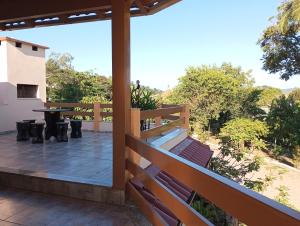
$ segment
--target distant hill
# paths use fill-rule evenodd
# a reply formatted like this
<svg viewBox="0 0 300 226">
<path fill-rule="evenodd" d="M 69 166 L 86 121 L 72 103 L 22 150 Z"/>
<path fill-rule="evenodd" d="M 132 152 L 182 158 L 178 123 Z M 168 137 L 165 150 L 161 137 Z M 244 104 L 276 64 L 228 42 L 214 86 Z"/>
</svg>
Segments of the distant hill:
<svg viewBox="0 0 300 226">
<path fill-rule="evenodd" d="M 287 95 L 296 89 L 298 89 L 298 87 L 293 87 L 295 88 L 281 89 L 283 93 L 283 94 Z"/>
</svg>

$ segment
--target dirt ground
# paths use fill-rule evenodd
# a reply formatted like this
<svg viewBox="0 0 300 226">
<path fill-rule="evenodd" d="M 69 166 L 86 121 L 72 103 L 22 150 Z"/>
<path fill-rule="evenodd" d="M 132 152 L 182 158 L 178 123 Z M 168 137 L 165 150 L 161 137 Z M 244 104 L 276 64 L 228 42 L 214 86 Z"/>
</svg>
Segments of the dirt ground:
<svg viewBox="0 0 300 226">
<path fill-rule="evenodd" d="M 272 199 L 276 199 L 276 196 L 278 196 L 279 192 L 278 188 L 281 186 L 285 187 L 288 194 L 287 196 L 288 202 L 291 206 L 293 208 L 300 211 L 300 170 L 282 163 L 278 161 L 273 159 L 262 153 L 264 156 L 264 162 L 260 170 L 253 175 L 253 179 L 258 178 L 264 178 L 267 176 L 271 176 L 273 179 L 267 188 L 261 193 L 266 196 Z M 215 156 L 219 151 L 219 146 L 216 140 L 209 140 L 206 144 L 210 146 L 213 151 Z"/>
<path fill-rule="evenodd" d="M 288 196 L 287 195 L 288 203 L 290 204 L 300 212 L 300 170 L 294 168 L 281 163 L 268 157 L 266 157 L 264 165 L 255 175 L 255 177 L 259 177 L 263 178 L 267 175 L 271 175 L 275 178 L 262 194 L 270 198 L 275 199 L 276 195 L 277 197 L 279 193 L 278 187 L 283 186 L 287 188 Z"/>
</svg>

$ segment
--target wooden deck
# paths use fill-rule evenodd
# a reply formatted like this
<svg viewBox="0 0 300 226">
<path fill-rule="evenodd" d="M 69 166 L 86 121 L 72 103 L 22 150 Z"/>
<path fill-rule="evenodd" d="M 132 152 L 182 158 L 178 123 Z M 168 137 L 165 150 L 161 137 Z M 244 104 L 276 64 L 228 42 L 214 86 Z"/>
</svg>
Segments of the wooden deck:
<svg viewBox="0 0 300 226">
<path fill-rule="evenodd" d="M 0 135 L 0 171 L 40 177 L 45 178 L 62 180 L 111 187 L 112 185 L 112 133 L 98 133 L 86 131 L 83 131 L 83 138 L 79 139 L 69 139 L 69 142 L 65 143 L 59 143 L 54 140 L 45 142 L 44 144 L 33 144 L 29 141 L 25 142 L 16 142 L 16 133 L 12 133 Z"/>
<path fill-rule="evenodd" d="M 102 204 L 95 202 L 78 200 L 74 199 L 37 193 L 14 189 L 8 189 L 0 186 L 0 226 L 15 226 L 19 225 L 38 226 L 44 225 L 45 226 L 78 226 L 82 225 L 97 226 L 145 226 L 150 225 L 146 219 L 139 212 L 137 208 L 131 205 L 122 206 Z"/>
</svg>

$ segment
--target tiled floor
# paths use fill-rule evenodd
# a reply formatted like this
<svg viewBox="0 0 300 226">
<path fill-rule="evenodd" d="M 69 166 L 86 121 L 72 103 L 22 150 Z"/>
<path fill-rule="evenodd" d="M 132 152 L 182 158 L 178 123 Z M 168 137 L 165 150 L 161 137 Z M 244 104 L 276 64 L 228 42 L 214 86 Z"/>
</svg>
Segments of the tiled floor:
<svg viewBox="0 0 300 226">
<path fill-rule="evenodd" d="M 69 142 L 65 143 L 57 143 L 55 140 L 47 141 L 43 144 L 33 144 L 29 141 L 25 142 L 16 142 L 16 133 L 12 133 L 0 135 L 0 171 L 16 172 L 22 174 L 33 175 L 48 178 L 67 180 L 94 184 L 106 186 L 112 186 L 112 133 L 98 133 L 83 131 L 83 138 L 79 139 L 69 139 Z"/>
<path fill-rule="evenodd" d="M 7 189 L 3 187 L 0 187 L 0 226 L 15 226 L 19 225 L 38 226 L 109 226 L 143 226 L 150 225 L 135 207 L 127 205 L 128 206 L 121 206 L 107 205 L 94 202 L 85 201 L 62 197 L 48 195 L 13 189 Z"/>
</svg>

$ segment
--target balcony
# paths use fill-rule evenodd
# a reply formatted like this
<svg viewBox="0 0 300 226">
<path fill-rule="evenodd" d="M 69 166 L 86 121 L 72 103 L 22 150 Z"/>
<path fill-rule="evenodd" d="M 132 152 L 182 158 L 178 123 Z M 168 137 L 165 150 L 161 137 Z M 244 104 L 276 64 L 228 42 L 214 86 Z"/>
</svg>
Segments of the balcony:
<svg viewBox="0 0 300 226">
<path fill-rule="evenodd" d="M 87 116 L 93 119 L 92 124 L 88 127 L 94 131 L 83 131 L 83 138 L 75 140 L 71 139 L 68 143 L 47 142 L 41 146 L 29 143 L 17 143 L 15 139 L 16 133 L 4 134 L 0 136 L 0 150 L 1 154 L 0 167 L 0 182 L 2 186 L 15 188 L 11 190 L 1 187 L 1 197 L 13 206 L 23 202 L 22 198 L 14 200 L 15 196 L 24 196 L 24 191 L 19 189 L 45 193 L 49 195 L 44 195 L 28 192 L 29 196 L 35 198 L 41 196 L 42 203 L 33 202 L 36 208 L 44 208 L 45 216 L 58 210 L 54 209 L 46 210 L 43 203 L 59 202 L 57 209 L 65 205 L 65 202 L 72 202 L 76 206 L 86 205 L 92 208 L 94 212 L 100 212 L 101 208 L 108 209 L 108 213 L 115 211 L 115 204 L 124 205 L 125 212 L 137 207 L 146 216 L 147 220 L 135 209 L 136 217 L 143 220 L 137 225 L 148 224 L 148 220 L 154 225 L 167 225 L 165 218 L 154 209 L 153 203 L 149 202 L 131 183 L 127 183 L 125 193 L 113 187 L 113 170 L 120 166 L 114 165 L 112 147 L 113 141 L 111 132 L 101 132 L 103 124 L 103 117 L 111 117 L 111 112 L 104 111 L 100 104 L 85 105 L 66 103 L 47 103 L 46 107 L 71 107 L 78 110 L 63 113 L 67 116 Z M 186 137 L 185 129 L 188 125 L 189 113 L 187 106 L 163 105 L 161 109 L 144 111 L 137 109 L 131 109 L 131 133 L 126 135 L 127 155 L 126 164 L 127 180 L 134 177 L 139 179 L 150 192 L 170 211 L 175 215 L 178 220 L 186 225 L 211 225 L 211 223 L 198 213 L 186 202 L 145 169 L 152 163 L 191 189 L 212 202 L 240 221 L 248 225 L 298 225 L 300 217 L 299 213 L 261 195 L 243 187 L 236 183 L 214 173 L 203 167 L 173 153 L 168 150 Z M 141 120 L 151 121 L 149 129 L 141 130 Z M 78 201 L 53 195 L 61 195 L 86 201 Z M 27 224 L 25 218 L 19 218 L 25 221 L 11 221 L 16 223 Z M 18 212 L 10 216 L 12 220 L 18 219 Z M 104 203 L 99 206 L 88 201 Z M 0 208 L 7 208 L 7 204 L 0 204 Z M 97 218 L 88 218 L 88 220 L 100 220 Z M 32 215 L 39 220 L 40 215 Z M 121 217 L 123 213 L 118 213 L 117 216 Z M 112 107 L 103 104 L 102 107 Z M 70 209 L 70 214 L 75 214 Z"/>
</svg>

